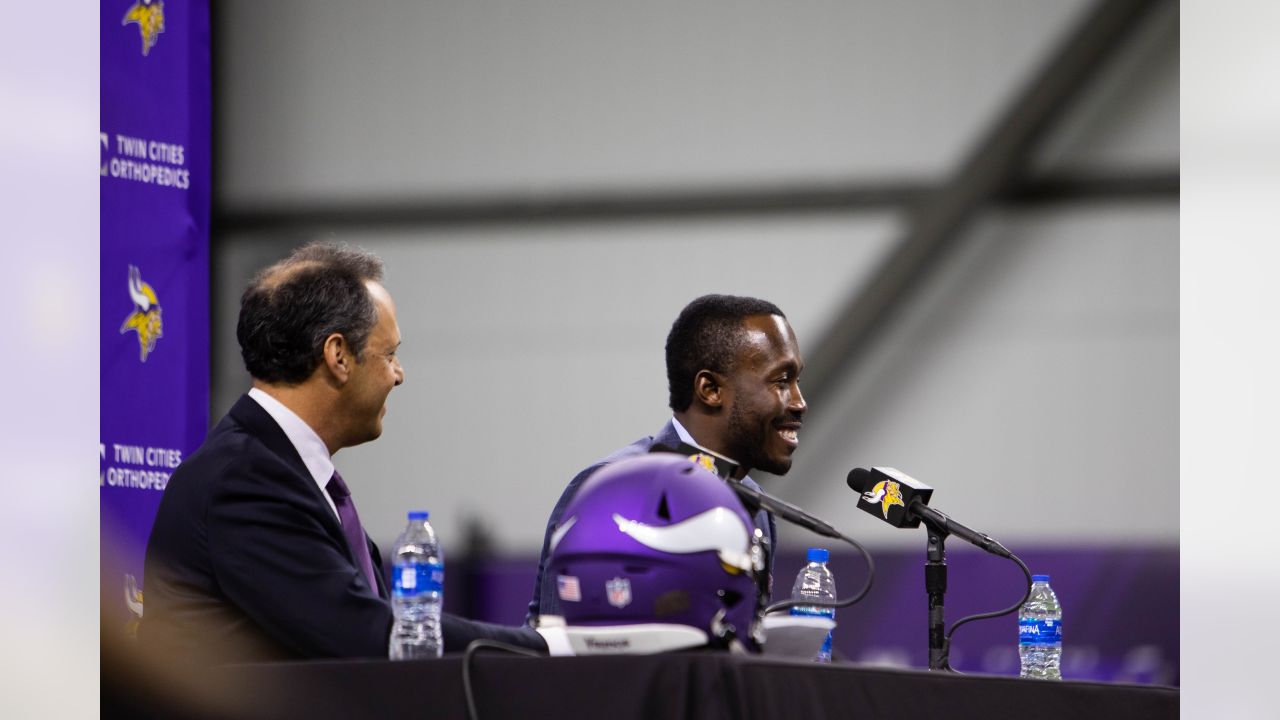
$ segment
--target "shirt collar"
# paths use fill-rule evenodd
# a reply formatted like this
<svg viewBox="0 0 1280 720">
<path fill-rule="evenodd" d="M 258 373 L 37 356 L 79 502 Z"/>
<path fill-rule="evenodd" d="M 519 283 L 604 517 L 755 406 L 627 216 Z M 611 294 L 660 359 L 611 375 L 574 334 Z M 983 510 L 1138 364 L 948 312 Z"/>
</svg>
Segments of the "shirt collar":
<svg viewBox="0 0 1280 720">
<path fill-rule="evenodd" d="M 296 450 L 336 516 L 336 507 L 328 493 L 326 487 L 336 468 L 327 447 L 315 431 L 295 413 L 278 400 L 255 386 L 248 393 L 272 418 L 280 427 Z"/>
<path fill-rule="evenodd" d="M 696 441 L 682 424 L 673 416 L 671 420 L 673 426 L 682 442 L 698 448 L 703 451 L 715 456 L 729 461 L 737 465 L 742 465 L 738 461 L 704 447 Z"/>
</svg>

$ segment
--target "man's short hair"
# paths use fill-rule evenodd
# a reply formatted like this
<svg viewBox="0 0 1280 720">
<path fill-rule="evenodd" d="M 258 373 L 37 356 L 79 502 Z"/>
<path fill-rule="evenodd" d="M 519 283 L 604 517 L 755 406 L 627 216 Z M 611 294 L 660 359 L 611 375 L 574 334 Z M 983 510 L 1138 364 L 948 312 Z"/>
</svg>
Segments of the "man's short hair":
<svg viewBox="0 0 1280 720">
<path fill-rule="evenodd" d="M 679 412 L 688 409 L 692 403 L 694 376 L 703 369 L 722 373 L 728 373 L 745 344 L 743 321 L 748 317 L 762 315 L 775 315 L 785 318 L 781 310 L 770 302 L 754 298 L 728 295 L 710 294 L 695 299 L 684 308 L 675 321 L 668 335 L 665 349 L 669 391 L 669 403 L 671 410 Z"/>
<path fill-rule="evenodd" d="M 271 383 L 299 384 L 309 378 L 322 359 L 324 341 L 333 333 L 342 334 L 358 362 L 379 314 L 365 283 L 369 281 L 381 282 L 383 274 L 383 261 L 368 252 L 339 243 L 313 242 L 296 249 L 290 256 L 258 273 L 243 293 L 237 328 L 237 336 L 246 368 L 252 377 Z"/>
</svg>

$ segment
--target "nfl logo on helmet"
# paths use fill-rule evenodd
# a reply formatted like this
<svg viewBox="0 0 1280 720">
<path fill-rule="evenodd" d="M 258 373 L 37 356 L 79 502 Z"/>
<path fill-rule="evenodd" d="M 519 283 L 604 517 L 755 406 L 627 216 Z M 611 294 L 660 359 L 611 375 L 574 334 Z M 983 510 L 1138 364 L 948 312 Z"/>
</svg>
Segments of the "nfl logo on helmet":
<svg viewBox="0 0 1280 720">
<path fill-rule="evenodd" d="M 606 582 L 607 597 L 609 604 L 620 609 L 626 607 L 631 603 L 632 597 L 630 580 L 626 578 L 616 577 Z"/>
</svg>

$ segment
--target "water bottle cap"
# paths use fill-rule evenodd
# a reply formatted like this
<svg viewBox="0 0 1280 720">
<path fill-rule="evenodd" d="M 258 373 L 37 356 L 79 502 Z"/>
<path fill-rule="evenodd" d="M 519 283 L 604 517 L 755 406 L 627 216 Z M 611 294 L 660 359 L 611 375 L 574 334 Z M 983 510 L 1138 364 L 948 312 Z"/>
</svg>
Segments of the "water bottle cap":
<svg viewBox="0 0 1280 720">
<path fill-rule="evenodd" d="M 809 548 L 807 552 L 807 562 L 815 562 L 824 563 L 828 561 L 829 557 L 829 551 L 824 548 Z"/>
<path fill-rule="evenodd" d="M 1033 583 L 1043 582 L 1044 583 L 1048 583 L 1050 580 L 1050 576 L 1046 574 L 1044 575 L 1033 575 L 1032 577 Z"/>
<path fill-rule="evenodd" d="M 407 518 L 411 521 L 423 521 L 428 519 L 429 515 L 429 511 L 410 511 Z"/>
</svg>

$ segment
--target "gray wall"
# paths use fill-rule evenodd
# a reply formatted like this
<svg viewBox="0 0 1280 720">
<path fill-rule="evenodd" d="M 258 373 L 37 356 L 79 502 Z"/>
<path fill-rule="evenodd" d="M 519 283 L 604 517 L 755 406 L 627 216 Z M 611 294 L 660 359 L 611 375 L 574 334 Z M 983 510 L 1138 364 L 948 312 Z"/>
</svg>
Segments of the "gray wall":
<svg viewBox="0 0 1280 720">
<path fill-rule="evenodd" d="M 993 0 L 988 2 L 810 3 L 799 5 L 577 3 L 219 3 L 215 11 L 218 142 L 217 207 L 224 218 L 245 212 L 493 198 L 552 198 L 597 191 L 620 194 L 836 183 L 936 182 L 954 167 L 1090 4 Z M 466 518 L 482 521 L 505 552 L 536 552 L 547 514 L 566 481 L 583 465 L 662 424 L 666 417 L 662 346 L 669 323 L 687 300 L 710 291 L 763 295 L 788 312 L 803 348 L 820 341 L 847 295 L 862 285 L 905 230 L 905 208 L 852 208 L 845 211 L 520 224 L 345 226 L 328 230 L 385 257 L 405 339 L 406 384 L 393 393 L 382 439 L 336 456 L 374 539 L 389 544 L 408 508 L 430 508 L 446 547 L 459 547 Z M 826 411 L 805 430 L 792 474 L 769 486 L 875 544 L 916 542 L 855 515 L 843 475 L 853 465 L 890 464 L 938 487 L 937 505 L 1007 541 L 1177 542 L 1178 214 L 1176 199 L 1087 201 L 992 209 L 968 230 L 960 247 L 848 377 L 812 404 Z M 1154 20 L 1066 117 L 1035 157 L 1038 173 L 1177 170 L 1178 25 L 1175 7 Z M 233 336 L 237 298 L 252 270 L 285 254 L 300 233 L 234 228 L 214 231 L 214 417 L 247 387 Z M 1135 518 L 1128 500 L 1151 497 L 1156 510 Z"/>
<path fill-rule="evenodd" d="M 1000 538 L 1020 542 L 1178 542 L 1178 279 L 1177 216 L 1164 202 L 1129 206 L 1083 205 L 1044 210 L 994 212 L 977 224 L 968 243 L 874 350 L 862 370 L 821 401 L 837 408 L 805 440 L 805 457 L 774 489 L 805 507 L 820 508 L 828 518 L 847 519 L 870 541 L 920 545 L 922 537 L 865 521 L 843 479 L 852 466 L 891 465 L 937 488 L 932 503 L 964 522 Z"/>
<path fill-rule="evenodd" d="M 775 3 L 707 2 L 421 2 L 381 0 L 360 3 L 295 0 L 259 3 L 236 0 L 215 6 L 218 46 L 220 199 L 236 207 L 323 199 L 448 196 L 502 190 L 533 193 L 597 187 L 638 188 L 858 178 L 930 177 L 947 172 L 1090 3 L 1077 0 L 1003 0 Z M 1142 154 L 1177 152 L 1175 144 Z"/>
</svg>

